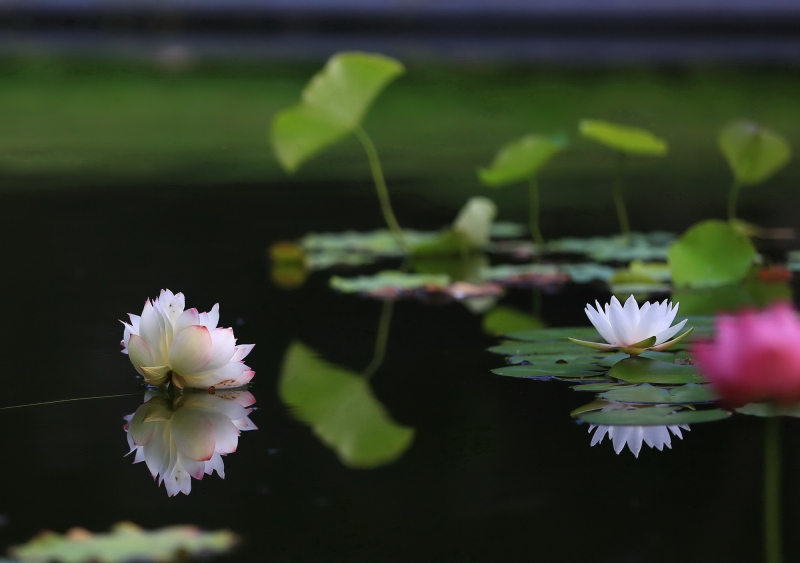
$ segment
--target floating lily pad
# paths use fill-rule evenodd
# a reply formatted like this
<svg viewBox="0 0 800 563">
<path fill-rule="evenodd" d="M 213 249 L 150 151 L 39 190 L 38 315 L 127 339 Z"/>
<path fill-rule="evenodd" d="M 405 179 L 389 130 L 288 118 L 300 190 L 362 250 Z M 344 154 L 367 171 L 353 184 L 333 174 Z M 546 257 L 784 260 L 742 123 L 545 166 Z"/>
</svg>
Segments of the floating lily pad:
<svg viewBox="0 0 800 563">
<path fill-rule="evenodd" d="M 484 279 L 509 286 L 519 286 L 528 287 L 532 286 L 545 287 L 562 284 L 569 281 L 569 277 L 558 266 L 550 264 L 526 264 L 524 265 L 501 265 L 484 269 L 481 275 Z"/>
<path fill-rule="evenodd" d="M 613 277 L 616 270 L 612 267 L 593 262 L 584 263 L 562 264 L 560 269 L 575 283 L 588 283 L 595 281 L 609 282 Z"/>
<path fill-rule="evenodd" d="M 677 286 L 710 287 L 735 283 L 743 279 L 748 272 L 756 256 L 756 251 L 749 239 L 726 222 L 717 220 L 707 220 L 694 225 L 674 244 L 669 253 L 669 260 L 673 282 Z"/>
<path fill-rule="evenodd" d="M 80 528 L 73 528 L 63 535 L 48 531 L 41 533 L 25 544 L 14 546 L 8 551 L 15 561 L 38 563 L 49 561 L 57 561 L 63 563 L 84 563 L 88 562 L 107 563 L 184 561 L 193 556 L 220 554 L 230 551 L 238 542 L 238 537 L 226 530 L 206 532 L 192 526 L 171 526 L 151 531 L 145 530 L 129 522 L 115 524 L 110 533 L 96 534 Z"/>
<path fill-rule="evenodd" d="M 586 356 L 596 356 L 601 354 L 596 350 L 575 345 L 569 342 L 553 341 L 533 342 L 511 341 L 509 342 L 504 342 L 499 345 L 489 348 L 489 351 L 497 354 L 510 355 L 553 354 L 564 354 Z"/>
<path fill-rule="evenodd" d="M 631 384 L 616 382 L 607 382 L 605 383 L 593 383 L 576 385 L 571 387 L 573 389 L 577 391 L 585 391 L 598 393 L 602 393 L 608 391 L 633 387 L 635 386 L 635 384 Z"/>
<path fill-rule="evenodd" d="M 662 361 L 662 362 L 673 363 L 677 356 L 676 354 L 668 352 L 662 352 L 651 350 L 645 350 L 639 357 Z M 605 357 L 598 364 L 602 366 L 611 367 L 625 359 L 630 358 L 629 354 L 623 352 L 619 352 Z"/>
<path fill-rule="evenodd" d="M 756 185 L 762 183 L 768 179 L 789 162 L 791 155 L 791 151 L 787 142 L 783 137 L 772 131 L 747 121 L 738 121 L 729 125 L 722 130 L 719 137 L 719 145 L 738 183 L 745 186 Z"/>
<path fill-rule="evenodd" d="M 718 397 L 708 384 L 699 385 L 691 383 L 669 389 L 655 386 L 646 383 L 636 386 L 610 390 L 601 394 L 601 398 L 608 401 L 641 404 L 664 404 L 668 403 L 679 404 L 704 403 L 716 401 Z"/>
<path fill-rule="evenodd" d="M 677 410 L 681 407 L 672 406 L 645 407 L 629 409 L 597 410 L 578 414 L 577 417 L 592 424 L 605 425 L 648 426 L 692 424 L 722 420 L 729 417 L 731 413 L 720 409 L 700 410 Z"/>
<path fill-rule="evenodd" d="M 561 354 L 547 354 L 525 355 L 511 355 L 506 358 L 507 362 L 513 364 L 520 364 L 541 365 L 554 364 L 558 362 L 562 362 L 574 364 L 578 363 L 583 364 L 599 364 L 600 359 L 603 359 L 603 355 L 593 355 L 579 354 L 563 353 Z"/>
<path fill-rule="evenodd" d="M 280 378 L 279 391 L 282 401 L 288 406 L 295 417 L 309 425 L 320 440 L 335 451 L 343 465 L 355 468 L 371 468 L 395 462 L 410 447 L 414 436 L 414 429 L 397 424 L 373 394 L 367 379 L 358 374 L 328 363 L 318 357 L 314 351 L 300 343 L 293 343 L 286 354 Z"/>
<path fill-rule="evenodd" d="M 527 224 L 517 223 L 506 221 L 495 221 L 492 226 L 491 231 L 492 238 L 501 239 L 512 239 L 522 237 L 527 235 L 529 231 L 529 227 Z"/>
<path fill-rule="evenodd" d="M 667 142 L 644 129 L 597 120 L 590 120 L 586 119 L 579 122 L 579 130 L 582 136 L 614 150 L 628 154 L 652 156 L 666 156 L 668 149 Z"/>
<path fill-rule="evenodd" d="M 671 244 L 677 239 L 673 233 L 658 231 L 648 233 L 631 233 L 627 236 L 618 235 L 609 237 L 595 237 L 585 238 L 569 237 L 548 242 L 545 249 L 551 253 L 566 253 L 584 255 L 598 262 L 631 262 L 635 260 L 647 261 L 660 260 L 666 260 Z"/>
<path fill-rule="evenodd" d="M 483 329 L 485 333 L 496 336 L 500 336 L 505 334 L 522 331 L 533 330 L 541 330 L 544 326 L 543 321 L 537 317 L 523 312 L 513 308 L 500 305 L 494 308 L 483 317 Z"/>
<path fill-rule="evenodd" d="M 497 375 L 526 378 L 531 377 L 556 376 L 568 376 L 579 378 L 595 376 L 605 371 L 597 366 L 584 365 L 580 364 L 553 364 L 547 365 L 512 366 L 508 367 L 497 368 L 491 371 Z"/>
<path fill-rule="evenodd" d="M 415 274 L 396 271 L 384 271 L 372 276 L 364 276 L 348 278 L 334 276 L 329 280 L 329 284 L 333 289 L 346 293 L 355 293 L 379 299 L 394 299 L 414 297 L 422 299 L 437 295 L 460 301 L 473 298 L 484 297 L 496 297 L 502 295 L 503 289 L 499 285 L 491 283 L 472 284 L 467 282 L 452 282 L 450 276 L 437 274 Z"/>
<path fill-rule="evenodd" d="M 557 341 L 561 341 L 571 349 L 574 345 L 566 339 L 572 337 L 579 339 L 587 339 L 594 338 L 598 336 L 597 330 L 593 327 L 567 327 L 563 328 L 555 328 L 514 331 L 508 333 L 504 336 L 511 339 L 530 342 Z"/>
<path fill-rule="evenodd" d="M 566 138 L 562 136 L 547 136 L 530 134 L 505 145 L 499 150 L 490 166 L 480 170 L 478 176 L 483 184 L 492 187 L 500 187 L 524 181 L 538 174 L 542 167 L 554 156 L 565 148 L 567 144 Z"/>
<path fill-rule="evenodd" d="M 652 383 L 666 385 L 677 385 L 689 383 L 704 383 L 695 366 L 677 365 L 646 358 L 628 358 L 617 363 L 609 370 L 609 376 L 615 379 L 633 383 Z"/>
<path fill-rule="evenodd" d="M 613 404 L 603 400 L 596 399 L 591 402 L 587 404 L 577 408 L 570 412 L 570 416 L 575 417 L 584 413 L 599 410 L 603 408 L 611 406 Z"/>
<path fill-rule="evenodd" d="M 800 405 L 794 406 L 785 406 L 769 403 L 750 403 L 742 407 L 734 409 L 739 413 L 747 415 L 762 417 L 787 416 L 800 418 Z"/>
</svg>

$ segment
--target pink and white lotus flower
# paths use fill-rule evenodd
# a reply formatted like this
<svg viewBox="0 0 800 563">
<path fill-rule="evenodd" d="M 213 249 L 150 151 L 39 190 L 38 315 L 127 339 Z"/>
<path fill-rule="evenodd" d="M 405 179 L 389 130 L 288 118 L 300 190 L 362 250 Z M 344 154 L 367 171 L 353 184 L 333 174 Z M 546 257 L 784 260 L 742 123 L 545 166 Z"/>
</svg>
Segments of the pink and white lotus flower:
<svg viewBox="0 0 800 563">
<path fill-rule="evenodd" d="M 173 294 L 170 290 L 163 290 L 156 300 L 147 300 L 140 316 L 130 314 L 130 323 L 124 323 L 123 353 L 128 354 L 137 372 L 141 374 L 148 385 L 163 386 L 170 383 L 179 388 L 217 389 L 243 387 L 253 378 L 254 372 L 242 362 L 255 345 L 237 345 L 231 328 L 217 328 L 219 317 L 219 307 L 216 303 L 211 311 L 200 313 L 194 308 L 185 310 L 185 299 L 182 293 Z"/>
<path fill-rule="evenodd" d="M 248 416 L 253 411 L 249 407 L 256 402 L 254 396 L 246 391 L 231 391 L 214 393 L 188 392 L 171 397 L 166 391 L 149 391 L 145 396 L 146 402 L 137 409 L 135 413 L 125 417 L 126 423 L 124 427 L 131 453 L 135 453 L 134 463 L 145 462 L 154 478 L 165 485 L 168 495 L 174 496 L 181 492 L 188 495 L 191 491 L 191 478 L 199 479 L 216 471 L 221 478 L 225 477 L 222 456 L 236 451 L 240 432 L 257 429 Z"/>
<path fill-rule="evenodd" d="M 647 302 L 640 307 L 632 294 L 622 306 L 615 296 L 603 309 L 596 300 L 596 309 L 587 303 L 586 313 L 592 323 L 607 343 L 589 342 L 571 338 L 568 340 L 581 345 L 603 351 L 618 349 L 633 356 L 639 355 L 646 349 L 661 350 L 668 349 L 682 340 L 692 332 L 692 328 L 676 338 L 669 340 L 681 330 L 687 321 L 686 319 L 675 325 L 670 327 L 677 314 L 679 303 L 674 304 L 665 300 L 661 303 L 656 302 L 652 304 Z"/>
</svg>

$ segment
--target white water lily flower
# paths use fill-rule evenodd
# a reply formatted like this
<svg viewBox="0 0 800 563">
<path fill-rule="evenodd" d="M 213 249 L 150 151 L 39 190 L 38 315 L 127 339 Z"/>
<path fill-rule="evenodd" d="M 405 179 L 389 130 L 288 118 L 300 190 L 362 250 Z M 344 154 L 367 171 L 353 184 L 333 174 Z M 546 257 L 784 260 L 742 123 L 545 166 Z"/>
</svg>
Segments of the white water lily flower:
<svg viewBox="0 0 800 563">
<path fill-rule="evenodd" d="M 608 344 L 584 341 L 570 338 L 572 342 L 595 349 L 604 351 L 618 349 L 633 356 L 641 354 L 645 349 L 662 350 L 670 348 L 685 338 L 694 329 L 691 328 L 677 338 L 669 340 L 684 327 L 688 319 L 670 327 L 677 314 L 679 303 L 673 304 L 667 301 L 650 303 L 646 301 L 640 308 L 632 294 L 622 306 L 615 296 L 603 309 L 596 300 L 596 308 L 588 303 L 585 311 L 591 322 Z"/>
<path fill-rule="evenodd" d="M 600 443 L 607 433 L 612 442 L 615 452 L 620 455 L 626 444 L 637 459 L 643 443 L 662 452 L 664 446 L 671 449 L 671 439 L 670 432 L 682 440 L 681 428 L 689 432 L 690 428 L 686 425 L 640 426 L 619 426 L 597 425 L 592 424 L 589 429 L 589 433 L 595 430 L 590 446 Z"/>
<path fill-rule="evenodd" d="M 236 451 L 240 432 L 257 429 L 248 416 L 253 409 L 249 408 L 256 400 L 248 391 L 231 391 L 214 394 L 196 392 L 170 397 L 164 390 L 145 394 L 146 402 L 137 409 L 135 413 L 125 417 L 126 423 L 124 427 L 131 453 L 135 453 L 134 463 L 145 462 L 154 478 L 165 485 L 168 495 L 173 496 L 181 492 L 188 495 L 191 491 L 191 478 L 200 479 L 215 472 L 224 479 L 224 464 L 221 456 Z"/>
<path fill-rule="evenodd" d="M 168 290 L 162 290 L 160 296 L 153 301 L 147 300 L 141 316 L 130 314 L 130 323 L 125 323 L 124 337 L 121 343 L 136 369 L 149 385 L 160 386 L 170 383 L 180 388 L 216 389 L 241 387 L 248 383 L 255 373 L 242 362 L 255 345 L 237 345 L 231 328 L 217 328 L 219 317 L 219 307 L 216 303 L 210 312 L 199 313 L 195 308 L 185 310 L 185 300 L 182 293 L 174 294 Z"/>
</svg>

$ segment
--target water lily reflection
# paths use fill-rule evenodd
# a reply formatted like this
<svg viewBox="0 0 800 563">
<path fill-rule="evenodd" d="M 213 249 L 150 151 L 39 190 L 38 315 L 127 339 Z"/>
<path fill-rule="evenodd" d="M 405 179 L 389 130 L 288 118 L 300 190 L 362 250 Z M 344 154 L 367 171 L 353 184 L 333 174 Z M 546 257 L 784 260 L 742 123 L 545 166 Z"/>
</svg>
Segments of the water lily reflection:
<svg viewBox="0 0 800 563">
<path fill-rule="evenodd" d="M 145 396 L 145 402 L 132 414 L 125 417 L 126 423 L 124 427 L 131 453 L 135 453 L 134 463 L 145 462 L 153 477 L 159 484 L 164 483 L 169 496 L 191 493 L 191 478 L 200 479 L 215 472 L 224 479 L 224 464 L 221 456 L 236 451 L 240 432 L 257 429 L 248 416 L 256 399 L 247 391 L 218 392 L 214 394 L 199 392 L 172 392 L 149 390 Z"/>
<path fill-rule="evenodd" d="M 590 434 L 594 430 L 591 446 L 601 443 L 607 434 L 612 442 L 615 451 L 618 455 L 624 448 L 626 444 L 632 453 L 638 458 L 643 443 L 662 452 L 664 446 L 671 449 L 671 434 L 682 440 L 681 429 L 689 431 L 689 425 L 638 426 L 620 426 L 598 425 L 592 424 L 589 429 Z"/>
</svg>

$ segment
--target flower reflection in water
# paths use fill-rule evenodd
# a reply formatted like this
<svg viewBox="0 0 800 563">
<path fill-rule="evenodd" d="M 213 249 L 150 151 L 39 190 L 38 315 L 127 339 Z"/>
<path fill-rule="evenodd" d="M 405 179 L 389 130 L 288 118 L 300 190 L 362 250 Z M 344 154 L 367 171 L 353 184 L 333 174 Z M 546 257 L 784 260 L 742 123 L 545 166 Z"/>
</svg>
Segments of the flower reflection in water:
<svg viewBox="0 0 800 563">
<path fill-rule="evenodd" d="M 671 433 L 682 440 L 681 429 L 690 430 L 689 425 L 637 426 L 619 426 L 597 425 L 592 424 L 589 429 L 590 434 L 594 430 L 591 446 L 601 443 L 607 433 L 612 442 L 615 451 L 618 455 L 627 444 L 631 452 L 638 458 L 643 443 L 662 452 L 664 446 L 671 449 Z"/>
<path fill-rule="evenodd" d="M 240 431 L 257 429 L 248 416 L 253 411 L 249 407 L 255 403 L 253 395 L 247 391 L 218 392 L 214 394 L 197 392 L 173 393 L 151 390 L 146 393 L 145 402 L 132 414 L 125 417 L 125 429 L 131 453 L 135 453 L 134 463 L 145 461 L 154 479 L 158 479 L 159 486 L 163 481 L 169 496 L 191 493 L 191 478 L 199 479 L 215 471 L 224 479 L 224 465 L 221 456 L 236 451 Z"/>
</svg>

